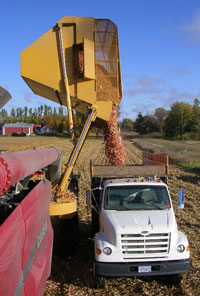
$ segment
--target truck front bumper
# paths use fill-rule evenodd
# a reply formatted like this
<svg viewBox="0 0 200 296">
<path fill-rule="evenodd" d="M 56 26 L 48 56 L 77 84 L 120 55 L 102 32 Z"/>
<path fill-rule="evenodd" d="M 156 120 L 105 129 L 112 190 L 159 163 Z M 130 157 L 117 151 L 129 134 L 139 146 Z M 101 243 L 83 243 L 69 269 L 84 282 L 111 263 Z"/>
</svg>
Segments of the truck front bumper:
<svg viewBox="0 0 200 296">
<path fill-rule="evenodd" d="M 151 262 L 139 263 L 135 262 L 131 263 L 130 262 L 126 263 L 111 263 L 99 262 L 95 261 L 95 274 L 99 276 L 108 277 L 125 277 L 148 276 L 154 276 L 159 275 L 176 274 L 183 273 L 188 271 L 190 266 L 190 259 L 184 259 L 186 260 L 167 261 Z M 151 266 L 151 271 L 149 272 L 140 272 L 140 266 L 148 267 Z"/>
</svg>

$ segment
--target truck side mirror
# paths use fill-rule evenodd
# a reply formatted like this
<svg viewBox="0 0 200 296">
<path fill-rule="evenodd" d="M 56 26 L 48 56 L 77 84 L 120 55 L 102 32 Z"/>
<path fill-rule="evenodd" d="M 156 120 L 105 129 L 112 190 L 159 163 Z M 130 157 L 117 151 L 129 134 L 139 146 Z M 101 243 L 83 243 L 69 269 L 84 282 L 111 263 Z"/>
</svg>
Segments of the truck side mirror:
<svg viewBox="0 0 200 296">
<path fill-rule="evenodd" d="M 179 202 L 178 209 L 184 209 L 184 190 L 182 187 L 179 191 Z"/>
<path fill-rule="evenodd" d="M 91 206 L 92 204 L 91 191 L 90 190 L 86 190 L 85 195 L 86 193 L 86 204 L 87 206 Z"/>
</svg>

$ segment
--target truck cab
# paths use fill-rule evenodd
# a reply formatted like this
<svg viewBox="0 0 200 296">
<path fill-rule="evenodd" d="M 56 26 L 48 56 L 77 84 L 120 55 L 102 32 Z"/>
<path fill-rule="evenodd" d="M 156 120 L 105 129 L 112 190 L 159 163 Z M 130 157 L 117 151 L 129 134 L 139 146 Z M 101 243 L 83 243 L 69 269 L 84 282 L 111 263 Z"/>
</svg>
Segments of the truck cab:
<svg viewBox="0 0 200 296">
<path fill-rule="evenodd" d="M 190 264 L 190 257 L 189 244 L 187 238 L 184 233 L 178 230 L 174 211 L 168 187 L 162 180 L 154 178 L 105 178 L 99 188 L 96 187 L 92 192 L 93 197 L 97 201 L 92 203 L 93 211 L 93 225 L 98 218 L 99 226 L 94 236 L 94 253 L 95 255 L 94 266 L 95 277 L 103 283 L 106 277 L 135 277 L 140 276 L 177 275 L 188 271 Z"/>
</svg>

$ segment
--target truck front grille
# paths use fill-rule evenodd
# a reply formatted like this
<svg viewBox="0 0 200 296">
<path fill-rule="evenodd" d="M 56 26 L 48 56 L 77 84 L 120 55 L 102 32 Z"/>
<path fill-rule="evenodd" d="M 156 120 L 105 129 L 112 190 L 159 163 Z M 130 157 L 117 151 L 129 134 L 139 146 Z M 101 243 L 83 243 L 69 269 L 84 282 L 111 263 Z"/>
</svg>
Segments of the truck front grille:
<svg viewBox="0 0 200 296">
<path fill-rule="evenodd" d="M 123 255 L 124 259 L 126 259 L 127 255 L 132 257 L 139 257 L 161 255 L 165 255 L 169 252 L 170 238 L 170 234 L 168 233 L 155 233 L 146 235 L 138 234 L 122 234 L 121 237 L 121 251 Z"/>
</svg>

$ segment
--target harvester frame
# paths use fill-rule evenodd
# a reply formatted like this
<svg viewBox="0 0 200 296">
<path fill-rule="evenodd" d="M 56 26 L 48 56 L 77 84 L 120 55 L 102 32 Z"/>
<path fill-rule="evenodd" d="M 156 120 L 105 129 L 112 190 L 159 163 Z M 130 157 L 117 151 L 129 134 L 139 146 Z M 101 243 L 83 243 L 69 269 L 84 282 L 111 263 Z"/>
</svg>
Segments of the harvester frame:
<svg viewBox="0 0 200 296">
<path fill-rule="evenodd" d="M 103 126 L 109 119 L 112 109 L 113 104 L 118 105 L 122 97 L 121 75 L 120 64 L 117 26 L 112 21 L 105 19 L 99 19 L 80 17 L 64 17 L 51 29 L 22 52 L 21 59 L 21 76 L 29 86 L 35 93 L 67 107 L 71 140 L 75 142 L 75 138 L 73 118 L 73 110 L 84 114 L 88 114 L 84 127 L 80 136 L 75 145 L 61 178 L 52 185 L 56 188 L 54 197 L 50 204 L 50 214 L 52 218 L 60 218 L 67 219 L 76 214 L 77 210 L 76 200 L 69 190 L 70 181 L 73 176 L 73 169 L 79 154 L 82 148 L 91 124 L 95 121 L 96 126 Z"/>
</svg>

